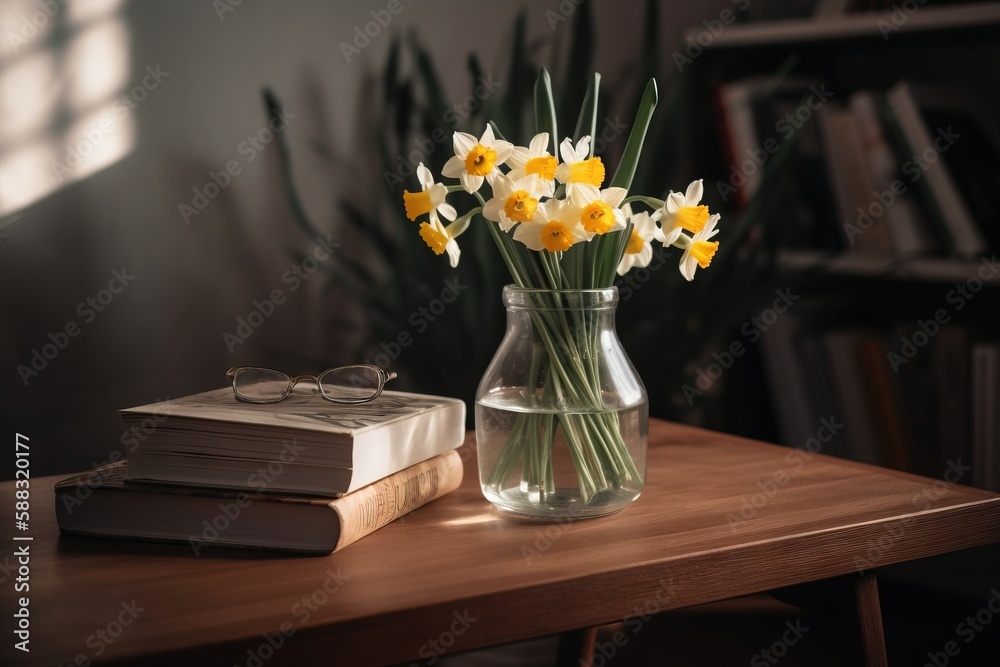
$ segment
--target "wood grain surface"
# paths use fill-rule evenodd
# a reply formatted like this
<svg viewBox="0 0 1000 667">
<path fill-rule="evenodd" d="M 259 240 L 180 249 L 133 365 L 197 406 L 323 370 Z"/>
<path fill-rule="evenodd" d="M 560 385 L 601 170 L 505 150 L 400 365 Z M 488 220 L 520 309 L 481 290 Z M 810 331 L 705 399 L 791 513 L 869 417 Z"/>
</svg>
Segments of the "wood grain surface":
<svg viewBox="0 0 1000 667">
<path fill-rule="evenodd" d="M 1000 495 L 819 455 L 801 456 L 794 450 L 652 419 L 646 491 L 633 505 L 613 516 L 576 522 L 542 522 L 502 516 L 480 494 L 472 435 L 461 451 L 467 468 L 461 488 L 329 557 L 294 557 L 258 552 L 203 550 L 197 558 L 188 547 L 59 536 L 53 509 L 55 477 L 32 480 L 30 567 L 31 653 L 15 651 L 9 630 L 0 653 L 3 664 L 32 665 L 107 663 L 226 665 L 382 664 L 412 660 L 423 664 L 436 655 L 542 635 L 872 569 L 889 564 L 1000 541 Z M 0 546 L 4 575 L 1 611 L 8 628 L 17 603 L 10 566 L 17 567 L 9 528 Z M 13 481 L 0 484 L 0 522 L 13 527 Z"/>
</svg>

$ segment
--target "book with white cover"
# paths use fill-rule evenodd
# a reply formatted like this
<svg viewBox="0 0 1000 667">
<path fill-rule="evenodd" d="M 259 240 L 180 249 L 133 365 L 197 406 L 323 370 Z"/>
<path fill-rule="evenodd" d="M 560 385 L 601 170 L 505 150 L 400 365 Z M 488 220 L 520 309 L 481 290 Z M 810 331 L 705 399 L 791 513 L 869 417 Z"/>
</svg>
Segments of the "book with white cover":
<svg viewBox="0 0 1000 667">
<path fill-rule="evenodd" d="M 230 387 L 119 411 L 125 422 L 125 442 L 131 478 L 169 483 L 336 497 L 348 493 L 405 468 L 462 445 L 465 437 L 465 403 L 458 399 L 421 394 L 386 391 L 373 401 L 359 404 L 340 404 L 327 401 L 318 393 L 294 392 L 277 404 L 255 404 L 238 401 Z"/>
</svg>

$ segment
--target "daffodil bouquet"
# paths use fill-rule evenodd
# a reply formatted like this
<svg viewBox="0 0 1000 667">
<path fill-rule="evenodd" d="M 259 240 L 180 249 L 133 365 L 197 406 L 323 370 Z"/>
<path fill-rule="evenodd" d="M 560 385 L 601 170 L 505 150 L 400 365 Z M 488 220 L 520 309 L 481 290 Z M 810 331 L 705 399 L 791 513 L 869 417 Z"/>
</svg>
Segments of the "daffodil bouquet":
<svg viewBox="0 0 1000 667">
<path fill-rule="evenodd" d="M 443 165 L 442 176 L 459 181 L 450 185 L 438 181 L 422 163 L 417 169 L 421 191 L 403 193 L 407 218 L 419 222 L 419 235 L 436 254 L 447 254 L 454 268 L 460 260 L 459 238 L 478 215 L 483 217 L 517 287 L 550 290 L 588 290 L 612 287 L 616 276 L 651 263 L 654 242 L 681 248 L 680 272 L 692 281 L 697 267 L 707 268 L 720 243 L 713 239 L 719 218 L 699 203 L 703 193 L 701 180 L 691 183 L 684 194 L 671 191 L 665 200 L 627 193 L 658 96 L 654 79 L 648 83 L 618 168 L 607 187 L 604 161 L 594 153 L 599 75 L 593 75 L 573 137 L 558 138 L 549 74 L 542 68 L 534 90 L 537 133 L 525 147 L 512 145 L 491 122 L 479 137 L 456 131 L 453 138 L 454 155 Z M 558 421 L 573 459 L 583 502 L 588 503 L 597 493 L 641 482 L 639 469 L 629 455 L 613 415 L 601 414 L 602 390 L 592 363 L 601 341 L 591 332 L 580 335 L 578 318 L 554 303 L 548 315 L 535 317 L 538 376 L 533 390 L 550 405 L 590 403 L 594 414 L 576 414 L 573 420 Z M 536 490 L 538 497 L 555 490 L 551 474 L 552 448 L 557 428 L 538 415 L 522 414 L 515 425 L 485 484 L 499 487 L 508 473 L 520 466 L 523 486 Z M 465 191 L 480 203 L 460 216 L 447 197 Z"/>
</svg>

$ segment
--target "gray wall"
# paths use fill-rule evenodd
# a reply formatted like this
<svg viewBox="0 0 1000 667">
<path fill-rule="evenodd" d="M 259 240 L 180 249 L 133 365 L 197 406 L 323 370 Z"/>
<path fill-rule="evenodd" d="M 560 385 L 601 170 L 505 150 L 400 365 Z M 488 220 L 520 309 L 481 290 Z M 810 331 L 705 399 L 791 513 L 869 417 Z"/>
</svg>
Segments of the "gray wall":
<svg viewBox="0 0 1000 667">
<path fill-rule="evenodd" d="M 71 100 L 93 90 L 125 64 L 116 81 L 119 91 L 142 85 L 148 67 L 164 72 L 132 110 L 119 105 L 120 122 L 103 136 L 108 145 L 125 145 L 124 157 L 6 217 L 0 235 L 1 348 L 4 356 L 0 413 L 7 438 L 16 431 L 31 437 L 35 475 L 79 471 L 121 449 L 119 408 L 222 386 L 229 365 L 300 355 L 303 359 L 330 356 L 323 319 L 340 304 L 319 292 L 317 279 L 292 293 L 280 278 L 291 265 L 288 249 L 313 250 L 292 222 L 283 198 L 274 143 L 252 152 L 244 140 L 266 127 L 259 89 L 266 83 L 279 93 L 294 118 L 287 128 L 295 150 L 295 167 L 305 202 L 317 220 L 332 220 L 337 178 L 305 149 L 306 140 L 317 137 L 343 154 L 371 149 L 354 143 L 352 128 L 365 109 L 359 93 L 365 75 L 383 67 L 392 35 L 415 31 L 432 53 L 453 99 L 463 98 L 467 87 L 466 55 L 475 50 L 486 68 L 500 61 L 517 11 L 527 9 L 530 36 L 548 40 L 570 23 L 549 24 L 560 3 L 401 1 L 402 11 L 348 64 L 340 46 L 389 2 L 244 1 L 220 16 L 211 2 L 83 2 L 98 14 L 109 4 L 123 40 L 115 51 L 102 36 L 96 55 L 66 54 L 66 46 L 89 24 L 69 6 L 58 6 L 46 29 L 14 50 L 8 34 L 24 34 L 24 21 L 45 8 L 36 1 L 7 1 L 0 12 L 3 64 L 0 77 L 19 84 L 1 87 L 0 109 L 6 113 L 0 161 L 11 160 L 27 139 L 14 127 L 24 106 L 59 97 L 46 131 L 33 135 L 65 161 L 67 130 L 82 121 Z M 640 1 L 595 2 L 599 71 L 613 74 L 635 57 L 643 7 Z M 718 0 L 698 6 L 668 1 L 661 10 L 664 53 L 669 53 L 685 27 L 717 16 L 730 2 Z M 289 297 L 253 335 L 231 353 L 223 339 L 252 308 L 252 301 L 280 287 Z M 178 209 L 232 160 L 241 170 L 204 210 L 186 222 Z M 75 334 L 26 386 L 17 369 L 68 326 Z M 46 50 L 58 61 L 47 77 L 15 70 Z M 0 184 L 0 196 L 19 197 L 23 174 L 6 171 Z M 102 293 L 117 270 L 134 276 L 119 294 Z M 87 297 L 112 299 L 100 313 L 85 305 Z M 10 460 L 0 470 L 10 477 Z"/>
</svg>

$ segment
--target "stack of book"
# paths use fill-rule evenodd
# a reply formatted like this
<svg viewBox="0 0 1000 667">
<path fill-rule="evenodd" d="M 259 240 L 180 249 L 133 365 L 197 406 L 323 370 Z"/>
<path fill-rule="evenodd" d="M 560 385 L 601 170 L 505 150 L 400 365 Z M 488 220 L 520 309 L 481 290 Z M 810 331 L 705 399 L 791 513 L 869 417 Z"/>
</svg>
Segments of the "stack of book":
<svg viewBox="0 0 1000 667">
<path fill-rule="evenodd" d="M 127 458 L 57 483 L 56 515 L 62 533 L 69 534 L 186 543 L 198 554 L 206 547 L 228 547 L 326 554 L 336 551 L 418 507 L 456 489 L 461 483 L 464 468 L 458 451 L 465 438 L 465 403 L 453 398 L 387 391 L 371 402 L 351 405 L 332 403 L 319 395 L 296 391 L 280 403 L 263 405 L 238 402 L 231 387 L 123 410 Z"/>
</svg>

